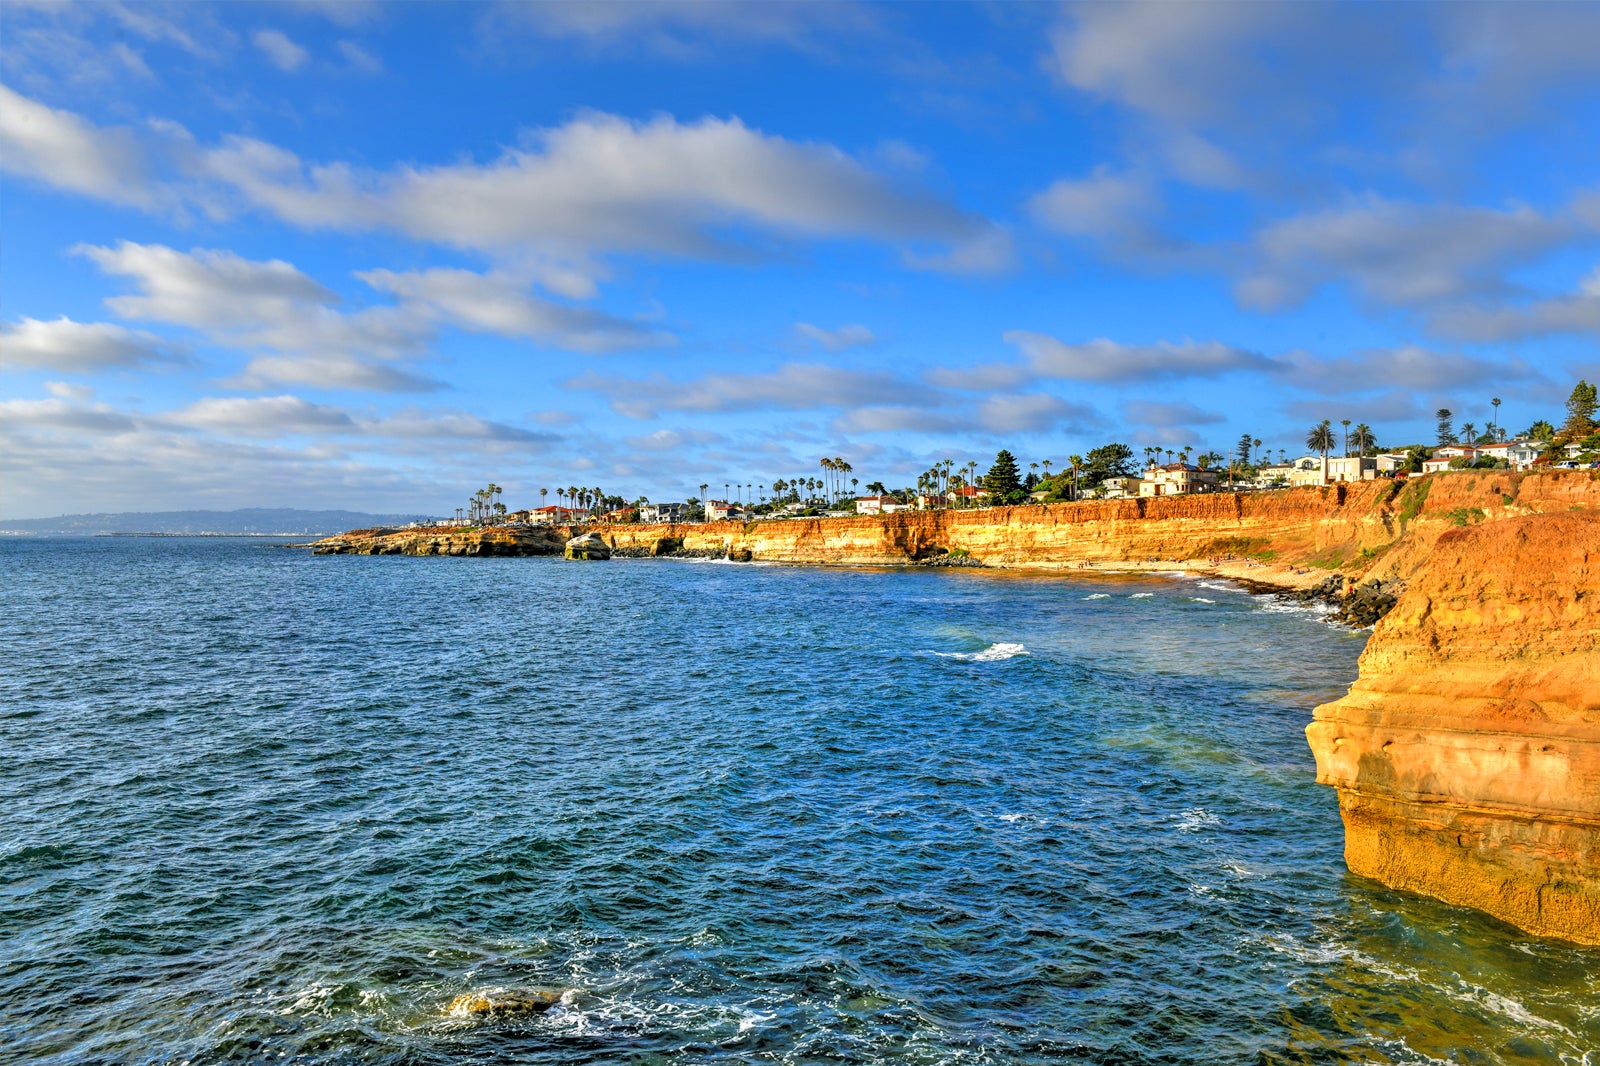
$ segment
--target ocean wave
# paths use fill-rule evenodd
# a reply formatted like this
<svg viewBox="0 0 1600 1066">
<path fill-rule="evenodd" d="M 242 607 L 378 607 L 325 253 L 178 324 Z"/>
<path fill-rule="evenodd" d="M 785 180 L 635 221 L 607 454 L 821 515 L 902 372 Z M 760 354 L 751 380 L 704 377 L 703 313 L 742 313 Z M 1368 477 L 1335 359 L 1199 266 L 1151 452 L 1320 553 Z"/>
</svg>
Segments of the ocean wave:
<svg viewBox="0 0 1600 1066">
<path fill-rule="evenodd" d="M 1218 601 L 1203 597 L 1189 597 L 1190 601 L 1193 602 L 1207 604 L 1214 604 Z"/>
<path fill-rule="evenodd" d="M 1218 591 L 1224 591 L 1244 593 L 1246 590 L 1235 585 L 1218 582 L 1203 580 L 1199 582 L 1199 587 L 1205 588 Z"/>
<path fill-rule="evenodd" d="M 1130 597 L 1135 599 L 1140 598 L 1149 598 L 1154 596 L 1154 593 L 1147 592 L 1133 593 Z"/>
<path fill-rule="evenodd" d="M 1186 809 L 1178 818 L 1177 827 L 1180 832 L 1196 832 L 1202 829 L 1222 825 L 1222 819 L 1200 807 Z"/>
<path fill-rule="evenodd" d="M 997 642 L 978 652 L 969 653 L 951 652 L 935 652 L 939 657 L 978 662 L 990 662 L 1006 660 L 1017 656 L 1029 654 L 1023 644 Z"/>
<path fill-rule="evenodd" d="M 1104 593 L 1095 593 L 1082 597 L 1086 600 L 1094 600 L 1098 599 L 1109 598 L 1110 594 Z"/>
</svg>

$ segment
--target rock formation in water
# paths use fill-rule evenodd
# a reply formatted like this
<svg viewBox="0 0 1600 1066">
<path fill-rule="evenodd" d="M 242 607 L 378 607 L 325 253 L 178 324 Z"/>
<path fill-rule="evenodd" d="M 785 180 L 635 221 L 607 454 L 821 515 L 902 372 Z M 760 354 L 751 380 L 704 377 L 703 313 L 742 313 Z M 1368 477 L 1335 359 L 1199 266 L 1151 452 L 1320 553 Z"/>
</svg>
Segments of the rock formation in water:
<svg viewBox="0 0 1600 1066">
<path fill-rule="evenodd" d="M 447 1007 L 446 1012 L 453 1016 L 492 1015 L 506 1015 L 536 1013 L 544 1013 L 563 1001 L 564 992 L 552 989 L 531 989 L 497 992 L 488 994 L 468 993 L 457 996 Z"/>
<path fill-rule="evenodd" d="M 1378 624 L 1360 662 L 1359 678 L 1344 698 L 1319 708 L 1307 733 L 1318 764 L 1318 780 L 1338 789 L 1349 869 L 1387 884 L 1485 911 L 1530 932 L 1600 945 L 1600 512 L 1588 510 L 1516 518 L 1443 533 L 1390 613 Z"/>
<path fill-rule="evenodd" d="M 612 551 L 609 544 L 596 532 L 589 532 L 572 537 L 566 541 L 564 554 L 567 559 L 580 560 L 610 560 Z"/>
</svg>

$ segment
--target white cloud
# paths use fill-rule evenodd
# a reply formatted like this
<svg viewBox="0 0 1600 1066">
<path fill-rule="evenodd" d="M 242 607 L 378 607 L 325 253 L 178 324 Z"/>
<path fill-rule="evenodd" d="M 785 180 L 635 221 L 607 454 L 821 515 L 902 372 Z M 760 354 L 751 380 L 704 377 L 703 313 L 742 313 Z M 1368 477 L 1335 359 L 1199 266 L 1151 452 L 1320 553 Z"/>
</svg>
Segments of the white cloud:
<svg viewBox="0 0 1600 1066">
<path fill-rule="evenodd" d="M 286 385 L 310 386 L 315 388 L 396 393 L 433 391 L 445 388 L 445 383 L 431 377 L 387 364 L 370 362 L 344 353 L 291 355 L 266 355 L 253 358 L 239 375 L 227 383 L 242 388 L 267 388 Z"/>
<path fill-rule="evenodd" d="M 347 40 L 340 40 L 337 45 L 338 50 L 352 69 L 365 74 L 377 74 L 382 72 L 383 66 L 382 61 L 354 42 Z"/>
<path fill-rule="evenodd" d="M 856 324 L 845 324 L 832 331 L 809 323 L 799 322 L 794 327 L 796 333 L 829 352 L 839 352 L 850 348 L 868 346 L 875 343 L 876 339 L 872 331 L 864 325 Z"/>
<path fill-rule="evenodd" d="M 338 408 L 312 403 L 291 394 L 266 397 L 207 397 L 166 416 L 166 420 L 180 425 L 232 435 L 275 437 L 287 435 L 335 433 L 355 431 L 356 426 L 349 414 Z"/>
<path fill-rule="evenodd" d="M 1134 400 L 1123 403 L 1124 416 L 1131 422 L 1145 426 L 1161 428 L 1186 428 L 1199 425 L 1217 424 L 1226 421 L 1222 414 L 1204 410 L 1191 403 L 1180 401 L 1156 401 Z"/>
<path fill-rule="evenodd" d="M 1464 341 L 1483 342 L 1518 340 L 1554 334 L 1585 334 L 1600 336 L 1600 267 L 1581 281 L 1575 291 L 1559 296 L 1522 303 L 1493 306 L 1455 305 L 1441 308 L 1428 316 L 1429 329 L 1440 335 Z"/>
<path fill-rule="evenodd" d="M 302 313 L 309 307 L 338 303 L 338 296 L 283 260 L 249 261 L 229 251 L 195 249 L 185 254 L 166 246 L 122 241 L 115 248 L 81 244 L 73 250 L 91 259 L 107 274 L 133 278 L 144 295 L 114 297 L 105 302 L 115 313 L 126 318 L 163 321 L 190 326 L 227 329 L 277 322 Z"/>
<path fill-rule="evenodd" d="M 1086 178 L 1058 180 L 1028 202 L 1028 210 L 1039 223 L 1055 231 L 1075 236 L 1109 237 L 1144 228 L 1148 218 L 1158 210 L 1158 203 L 1147 180 L 1125 173 L 1115 173 L 1102 165 Z"/>
<path fill-rule="evenodd" d="M 840 407 L 856 407 L 888 402 L 931 403 L 940 400 L 936 391 L 881 371 L 862 371 L 817 364 L 790 363 L 768 372 L 747 373 L 725 372 L 710 373 L 688 381 L 676 381 L 660 376 L 640 380 L 586 373 L 567 382 L 569 388 L 600 393 L 608 399 L 614 409 L 630 418 L 651 418 L 660 410 L 716 412 L 767 410 L 804 410 Z"/>
<path fill-rule="evenodd" d="M 97 128 L 74 113 L 50 108 L 0 85 L 0 169 L 63 189 L 112 202 L 147 207 L 154 205 L 156 199 L 144 181 L 145 159 L 137 141 L 129 130 Z"/>
<path fill-rule="evenodd" d="M 253 42 L 274 66 L 285 72 L 294 72 L 306 63 L 309 57 L 308 52 L 278 29 L 264 29 L 256 32 L 253 37 Z"/>
<path fill-rule="evenodd" d="M 84 385 L 52 381 L 48 381 L 44 383 L 46 391 L 57 398 L 82 401 L 90 398 L 94 393 L 93 388 Z"/>
<path fill-rule="evenodd" d="M 158 336 L 142 331 L 132 330 L 109 323 L 79 323 L 63 316 L 51 321 L 23 318 L 0 329 L 0 362 L 4 369 L 35 368 L 77 373 L 86 373 L 113 367 L 125 367 L 181 361 L 182 356 Z"/>
<path fill-rule="evenodd" d="M 676 340 L 670 333 L 645 329 L 637 323 L 593 309 L 561 305 L 527 293 L 525 284 L 506 272 L 478 273 L 466 270 L 441 268 L 418 272 L 398 273 L 381 269 L 356 274 L 374 288 L 394 295 L 409 305 L 427 308 L 431 314 L 470 331 L 523 339 L 547 346 L 590 352 L 668 346 Z"/>
<path fill-rule="evenodd" d="M 1286 219 L 1266 226 L 1251 240 L 1251 261 L 1236 289 L 1244 305 L 1271 310 L 1296 305 L 1323 284 L 1348 281 L 1365 299 L 1388 306 L 1418 305 L 1506 291 L 1504 276 L 1510 266 L 1536 258 L 1571 240 L 1577 231 L 1574 219 L 1546 216 L 1524 205 L 1505 209 L 1405 203 L 1370 196 L 1338 208 Z"/>
<path fill-rule="evenodd" d="M 1074 427 L 1081 422 L 1094 420 L 1093 414 L 1088 408 L 1071 404 L 1052 395 L 1036 393 L 1032 394 L 998 395 L 986 398 L 978 404 L 978 419 L 984 427 L 996 433 L 1034 431 L 1070 426 Z"/>
<path fill-rule="evenodd" d="M 133 419 L 105 404 L 86 405 L 59 398 L 45 400 L 31 400 L 17 399 L 0 401 L 0 424 L 10 432 L 25 428 L 47 428 L 79 434 L 112 435 L 132 431 L 136 425 Z"/>
<path fill-rule="evenodd" d="M 1536 380 L 1540 372 L 1519 357 L 1481 358 L 1454 352 L 1442 352 L 1414 345 L 1391 348 L 1366 349 L 1348 356 L 1328 357 L 1304 351 L 1289 352 L 1280 359 L 1284 381 L 1297 387 L 1333 395 L 1372 392 L 1399 387 L 1420 392 L 1440 391 L 1448 388 Z"/>
<path fill-rule="evenodd" d="M 1183 377 L 1213 377 L 1239 370 L 1273 370 L 1277 364 L 1263 355 L 1216 341 L 1175 343 L 1163 341 L 1152 344 L 1126 344 L 1102 338 L 1074 345 L 1031 331 L 1015 330 L 1004 333 L 1003 339 L 1017 346 L 1026 357 L 1030 371 L 1038 377 L 1069 380 L 1111 382 Z"/>
</svg>

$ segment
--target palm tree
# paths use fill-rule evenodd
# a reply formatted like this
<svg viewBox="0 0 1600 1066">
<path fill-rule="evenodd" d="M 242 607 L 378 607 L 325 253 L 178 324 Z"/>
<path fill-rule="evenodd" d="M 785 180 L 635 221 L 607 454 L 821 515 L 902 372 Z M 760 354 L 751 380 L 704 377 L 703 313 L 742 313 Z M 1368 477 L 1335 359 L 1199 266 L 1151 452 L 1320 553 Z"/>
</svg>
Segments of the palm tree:
<svg viewBox="0 0 1600 1066">
<path fill-rule="evenodd" d="M 1461 427 L 1461 432 L 1462 442 L 1467 445 L 1471 445 L 1476 443 L 1476 424 L 1473 422 L 1464 422 Z"/>
<path fill-rule="evenodd" d="M 1323 484 L 1327 484 L 1327 455 L 1335 443 L 1331 430 L 1331 420 L 1324 420 L 1309 432 L 1306 439 L 1307 446 L 1320 452 L 1322 460 L 1322 478 Z"/>
<path fill-rule="evenodd" d="M 1365 456 L 1368 449 L 1374 444 L 1374 436 L 1370 426 L 1365 423 L 1358 423 L 1351 438 L 1355 446 L 1357 456 Z"/>
<path fill-rule="evenodd" d="M 1349 449 L 1349 428 L 1351 424 L 1351 419 L 1340 420 L 1344 430 L 1344 457 L 1348 458 L 1350 454 Z"/>
<path fill-rule="evenodd" d="M 1080 469 L 1084 461 L 1083 456 L 1078 454 L 1073 454 L 1068 456 L 1072 471 L 1072 500 L 1078 499 L 1078 489 Z"/>
<path fill-rule="evenodd" d="M 1494 397 L 1491 401 L 1494 411 L 1493 420 L 1491 424 L 1493 427 L 1498 428 L 1498 409 L 1503 401 L 1498 397 Z"/>
<path fill-rule="evenodd" d="M 699 487 L 702 506 L 702 521 L 709 519 L 709 512 L 706 501 L 706 495 L 709 485 L 703 482 Z"/>
<path fill-rule="evenodd" d="M 1053 464 L 1051 460 L 1045 458 L 1042 462 L 1046 480 L 1048 480 L 1050 476 L 1050 468 Z"/>
</svg>

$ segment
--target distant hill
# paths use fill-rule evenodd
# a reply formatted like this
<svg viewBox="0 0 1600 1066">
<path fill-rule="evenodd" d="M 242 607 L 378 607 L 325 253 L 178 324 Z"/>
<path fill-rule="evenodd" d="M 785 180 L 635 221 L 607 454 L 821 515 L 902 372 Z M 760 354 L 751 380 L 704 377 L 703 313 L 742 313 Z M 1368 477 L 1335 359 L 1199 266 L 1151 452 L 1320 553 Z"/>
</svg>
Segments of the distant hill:
<svg viewBox="0 0 1600 1066">
<path fill-rule="evenodd" d="M 0 519 L 0 532 L 47 534 L 105 534 L 157 533 L 178 534 L 331 534 L 359 528 L 398 525 L 429 517 L 417 514 L 375 514 L 338 510 L 306 510 L 283 508 L 250 508 L 228 511 L 189 510 L 184 511 L 81 514 L 35 519 Z"/>
</svg>

